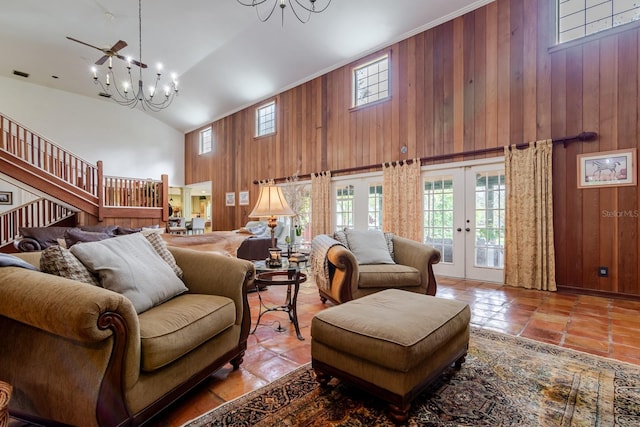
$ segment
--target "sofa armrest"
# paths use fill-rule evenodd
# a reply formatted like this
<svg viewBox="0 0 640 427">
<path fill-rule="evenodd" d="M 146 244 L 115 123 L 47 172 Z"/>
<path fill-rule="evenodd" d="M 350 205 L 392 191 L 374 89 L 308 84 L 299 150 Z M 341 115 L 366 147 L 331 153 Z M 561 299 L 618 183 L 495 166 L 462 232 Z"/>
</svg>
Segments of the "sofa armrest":
<svg viewBox="0 0 640 427">
<path fill-rule="evenodd" d="M 140 363 L 140 335 L 138 317 L 132 304 L 127 298 L 112 291 L 49 274 L 16 267 L 0 268 L 0 328 L 9 333 L 0 334 L 0 377 L 11 378 L 19 390 L 34 400 L 33 409 L 35 415 L 42 408 L 53 412 L 41 414 L 47 418 L 56 418 L 50 402 L 64 400 L 70 389 L 82 390 L 78 412 L 73 414 L 77 422 L 97 416 L 100 420 L 109 419 L 114 426 L 128 416 L 123 391 L 129 388 L 139 379 Z M 26 409 L 29 405 L 22 402 L 22 408 Z M 74 376 L 71 372 L 82 373 Z"/>
<path fill-rule="evenodd" d="M 340 303 L 353 300 L 353 292 L 358 286 L 359 269 L 357 260 L 352 252 L 342 245 L 335 245 L 330 248 L 327 253 L 327 258 L 330 264 L 330 271 L 331 291 L 332 297 Z"/>
<path fill-rule="evenodd" d="M 137 325 L 137 315 L 130 301 L 123 296 L 105 289 L 37 271 L 28 270 L 16 267 L 5 267 L 0 270 L 0 315 L 64 338 L 81 342 L 95 342 L 106 340 L 113 332 L 98 327 L 100 317 L 106 313 L 119 313 L 132 326 Z"/>
<path fill-rule="evenodd" d="M 437 290 L 437 286 L 432 266 L 440 261 L 441 255 L 438 250 L 430 246 L 409 239 L 394 235 L 393 240 L 395 259 L 395 263 L 413 267 L 417 269 L 421 272 L 421 279 L 429 281 L 426 285 L 426 293 L 429 295 L 435 295 Z"/>
</svg>

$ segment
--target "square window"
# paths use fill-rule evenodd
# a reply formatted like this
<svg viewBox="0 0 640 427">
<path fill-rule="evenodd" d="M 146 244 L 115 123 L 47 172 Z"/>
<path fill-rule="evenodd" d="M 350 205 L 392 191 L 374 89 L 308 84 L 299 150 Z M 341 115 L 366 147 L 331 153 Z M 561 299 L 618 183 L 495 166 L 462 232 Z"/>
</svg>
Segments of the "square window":
<svg viewBox="0 0 640 427">
<path fill-rule="evenodd" d="M 200 130 L 199 141 L 199 154 L 203 154 L 208 153 L 212 151 L 212 131 L 210 127 L 201 131 Z"/>
<path fill-rule="evenodd" d="M 636 21 L 640 19 L 640 3 L 636 0 L 557 0 L 557 42 L 561 43 L 588 36 L 592 34 Z"/>
<path fill-rule="evenodd" d="M 276 111 L 275 109 L 276 105 L 274 100 L 257 108 L 256 111 L 256 137 L 272 134 L 276 132 Z"/>
<path fill-rule="evenodd" d="M 353 107 L 357 107 L 388 98 L 389 96 L 389 54 L 386 54 L 376 59 L 353 69 L 352 88 L 352 103 Z"/>
</svg>

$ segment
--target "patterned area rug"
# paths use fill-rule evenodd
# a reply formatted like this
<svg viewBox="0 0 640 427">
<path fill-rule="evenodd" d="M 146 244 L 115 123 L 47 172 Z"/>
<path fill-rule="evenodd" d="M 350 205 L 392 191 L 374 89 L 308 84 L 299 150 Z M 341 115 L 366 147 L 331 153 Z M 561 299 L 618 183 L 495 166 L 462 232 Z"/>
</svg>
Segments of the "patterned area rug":
<svg viewBox="0 0 640 427">
<path fill-rule="evenodd" d="M 460 371 L 449 369 L 432 387 L 417 398 L 412 406 L 407 426 L 640 426 L 640 367 L 525 339 L 473 328 L 468 358 Z M 306 365 L 264 387 L 249 393 L 185 424 L 189 427 L 214 426 L 392 426 L 385 413 L 386 404 L 346 383 L 333 379 L 327 388 L 320 387 L 316 382 L 310 365 Z"/>
</svg>

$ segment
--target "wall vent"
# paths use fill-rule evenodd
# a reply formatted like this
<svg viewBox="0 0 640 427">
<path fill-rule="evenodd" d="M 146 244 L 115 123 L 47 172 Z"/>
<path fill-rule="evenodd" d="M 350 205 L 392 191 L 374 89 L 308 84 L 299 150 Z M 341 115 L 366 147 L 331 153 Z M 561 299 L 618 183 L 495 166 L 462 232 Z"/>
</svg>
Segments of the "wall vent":
<svg viewBox="0 0 640 427">
<path fill-rule="evenodd" d="M 28 78 L 29 76 L 29 74 L 28 73 L 16 70 L 13 70 L 13 74 L 17 76 L 23 77 L 24 78 Z"/>
</svg>

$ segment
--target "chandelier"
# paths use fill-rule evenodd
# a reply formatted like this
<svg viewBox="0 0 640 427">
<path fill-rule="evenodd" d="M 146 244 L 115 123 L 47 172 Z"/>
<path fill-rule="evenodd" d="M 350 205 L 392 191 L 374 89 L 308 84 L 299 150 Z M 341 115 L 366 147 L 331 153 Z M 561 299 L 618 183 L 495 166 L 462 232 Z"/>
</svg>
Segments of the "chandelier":
<svg viewBox="0 0 640 427">
<path fill-rule="evenodd" d="M 162 64 L 158 64 L 156 73 L 152 83 L 145 89 L 145 84 L 143 80 L 143 69 L 149 68 L 142 61 L 142 35 L 141 0 L 139 0 L 138 14 L 139 18 L 139 57 L 137 61 L 129 57 L 124 57 L 113 51 L 108 57 L 108 68 L 103 82 L 99 77 L 97 67 L 92 68 L 94 83 L 102 88 L 101 96 L 109 98 L 121 105 L 134 108 L 139 104 L 145 110 L 156 112 L 168 107 L 172 103 L 178 92 L 178 86 L 177 75 L 173 72 L 170 83 L 161 83 L 162 75 Z M 113 67 L 113 56 L 127 61 L 127 76 L 119 87 Z M 132 66 L 136 66 L 138 70 L 137 77 L 134 69 L 132 74 Z"/>
<path fill-rule="evenodd" d="M 279 4 L 281 11 L 282 26 L 284 23 L 284 18 L 285 10 L 288 6 L 298 20 L 302 23 L 308 22 L 312 14 L 316 13 L 320 13 L 327 9 L 331 2 L 331 0 L 271 0 L 254 0 L 250 1 L 242 0 L 237 0 L 241 5 L 254 7 L 257 15 L 260 21 L 265 22 L 270 19 Z M 325 5 L 321 7 L 316 7 L 316 3 Z"/>
</svg>

